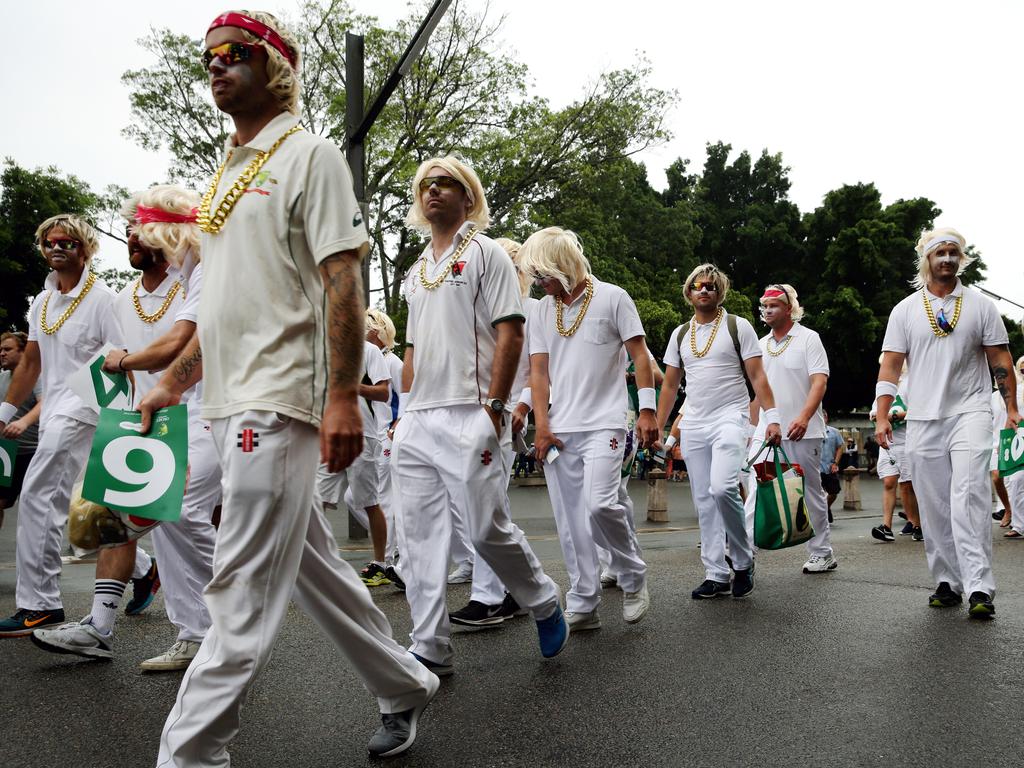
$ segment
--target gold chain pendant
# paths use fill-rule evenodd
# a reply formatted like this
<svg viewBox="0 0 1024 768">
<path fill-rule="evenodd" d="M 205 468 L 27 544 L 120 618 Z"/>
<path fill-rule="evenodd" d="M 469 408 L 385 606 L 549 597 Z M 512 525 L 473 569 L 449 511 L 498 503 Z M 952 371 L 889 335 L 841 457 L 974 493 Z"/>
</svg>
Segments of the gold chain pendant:
<svg viewBox="0 0 1024 768">
<path fill-rule="evenodd" d="M 940 338 L 948 336 L 955 328 L 958 322 L 961 312 L 963 295 L 962 294 L 956 298 L 953 317 L 949 323 L 950 329 L 949 331 L 944 330 L 939 326 L 929 299 L 925 289 L 922 289 L 922 295 L 925 307 L 926 314 L 933 333 Z"/>
<path fill-rule="evenodd" d="M 575 320 L 569 329 L 565 329 L 563 323 L 563 318 L 564 306 L 560 297 L 555 297 L 556 313 L 555 319 L 557 332 L 562 336 L 568 338 L 574 335 L 579 328 L 586 314 L 593 295 L 593 283 L 592 279 L 589 275 L 586 279 L 586 284 L 583 303 Z"/>
<path fill-rule="evenodd" d="M 140 277 L 137 281 L 134 286 L 132 295 L 133 303 L 136 313 L 143 322 L 151 324 L 156 322 L 162 318 L 169 308 L 181 286 L 179 282 L 175 281 L 163 303 L 156 313 L 148 316 L 143 309 L 138 294 L 138 290 L 143 278 Z"/>
<path fill-rule="evenodd" d="M 778 357 L 785 351 L 793 340 L 793 336 L 789 334 L 784 344 L 780 347 L 773 351 L 771 347 L 773 340 L 773 336 L 770 334 L 767 340 L 766 347 L 769 355 L 773 357 Z"/>
<path fill-rule="evenodd" d="M 440 275 L 435 279 L 431 281 L 427 281 L 427 257 L 424 255 L 421 260 L 419 274 L 420 282 L 426 290 L 433 290 L 440 286 L 447 277 L 454 264 L 457 262 L 479 230 L 475 227 L 472 227 L 447 262 Z"/>
<path fill-rule="evenodd" d="M 720 306 L 715 319 L 715 323 L 708 341 L 702 350 L 698 351 L 696 341 L 696 329 L 697 323 L 693 320 L 690 325 L 690 345 L 693 356 L 697 358 L 704 358 L 709 352 L 719 329 L 724 312 Z"/>
<path fill-rule="evenodd" d="M 93 286 L 96 281 L 96 277 L 93 273 L 89 272 L 85 283 L 80 293 L 52 326 L 47 326 L 47 313 L 49 300 L 53 292 L 48 292 L 41 309 L 40 326 L 43 331 L 46 335 L 54 335 L 66 321 L 74 312 Z"/>
<path fill-rule="evenodd" d="M 303 128 L 297 124 L 287 131 L 265 152 L 259 151 L 256 156 L 242 172 L 222 199 L 215 212 L 211 216 L 211 206 L 221 178 L 233 152 L 229 152 L 228 156 L 218 169 L 210 186 L 202 198 L 197 214 L 197 224 L 202 231 L 211 234 L 220 232 L 231 212 L 251 182 L 270 158 L 287 138 Z"/>
</svg>

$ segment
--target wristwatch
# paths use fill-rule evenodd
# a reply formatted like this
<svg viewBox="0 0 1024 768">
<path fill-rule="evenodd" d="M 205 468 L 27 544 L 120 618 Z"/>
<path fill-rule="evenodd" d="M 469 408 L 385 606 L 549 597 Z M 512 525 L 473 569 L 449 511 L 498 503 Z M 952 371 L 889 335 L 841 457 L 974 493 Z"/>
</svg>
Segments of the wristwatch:
<svg viewBox="0 0 1024 768">
<path fill-rule="evenodd" d="M 485 405 L 495 412 L 499 414 L 504 412 L 505 404 L 501 399 L 497 398 L 486 400 Z"/>
</svg>

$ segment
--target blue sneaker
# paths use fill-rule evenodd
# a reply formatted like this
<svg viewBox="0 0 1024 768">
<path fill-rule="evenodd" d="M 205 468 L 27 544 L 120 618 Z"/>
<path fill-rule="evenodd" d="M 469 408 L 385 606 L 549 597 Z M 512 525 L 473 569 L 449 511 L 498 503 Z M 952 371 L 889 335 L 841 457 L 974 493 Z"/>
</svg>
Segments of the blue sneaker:
<svg viewBox="0 0 1024 768">
<path fill-rule="evenodd" d="M 551 658 L 559 654 L 567 643 L 570 632 L 569 626 L 565 620 L 561 607 L 556 606 L 555 612 L 549 617 L 536 622 L 537 626 L 542 656 L 546 658 Z"/>
<path fill-rule="evenodd" d="M 432 661 L 415 653 L 411 653 L 421 664 L 438 677 L 444 677 L 451 676 L 454 672 L 454 666 L 451 664 L 444 664 Z"/>
</svg>

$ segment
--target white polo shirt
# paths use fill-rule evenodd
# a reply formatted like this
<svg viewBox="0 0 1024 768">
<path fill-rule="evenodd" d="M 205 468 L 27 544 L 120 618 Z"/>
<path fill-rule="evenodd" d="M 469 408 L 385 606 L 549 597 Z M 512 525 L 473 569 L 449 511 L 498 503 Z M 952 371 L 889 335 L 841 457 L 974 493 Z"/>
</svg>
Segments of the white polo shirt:
<svg viewBox="0 0 1024 768">
<path fill-rule="evenodd" d="M 925 291 L 936 313 L 945 303 L 946 317 L 952 319 L 955 297 L 963 296 L 960 318 L 954 331 L 945 337 L 939 337 L 934 334 L 926 314 L 921 291 L 916 291 L 896 305 L 890 314 L 882 347 L 883 351 L 903 353 L 907 359 L 909 384 L 907 421 L 930 421 L 970 412 L 990 412 L 991 379 L 984 347 L 1008 344 L 1008 335 L 1004 324 L 994 304 L 980 293 L 964 286 L 958 280 L 956 288 L 947 299 L 940 299 Z"/>
<path fill-rule="evenodd" d="M 529 386 L 530 363 L 530 318 L 534 308 L 540 300 L 527 296 L 522 298 L 522 303 L 526 320 L 524 332 L 524 342 L 518 368 L 513 384 L 509 401 L 514 406 L 518 403 L 522 390 Z"/>
<path fill-rule="evenodd" d="M 184 302 L 185 287 L 178 274 L 169 272 L 153 292 L 147 291 L 141 281 L 141 276 L 130 282 L 115 298 L 115 310 L 124 336 L 125 346 L 129 353 L 143 350 L 154 341 L 169 332 L 176 321 L 177 314 Z M 134 401 L 136 405 L 159 381 L 161 372 L 133 371 L 135 382 Z M 144 321 L 137 312 L 134 305 L 133 296 L 136 290 L 143 313 L 150 316 L 159 311 L 175 284 L 177 290 L 166 311 L 159 319 L 151 323 Z"/>
<path fill-rule="evenodd" d="M 361 396 L 359 400 L 362 419 L 364 436 L 380 440 L 390 424 L 390 408 L 387 402 L 369 401 Z M 371 384 L 377 384 L 385 381 L 390 382 L 391 375 L 381 350 L 373 343 L 366 341 L 364 345 L 364 383 L 368 379 Z"/>
<path fill-rule="evenodd" d="M 318 264 L 338 251 L 367 251 L 367 237 L 353 192 L 350 172 L 340 149 L 329 141 L 303 130 L 288 137 L 262 167 L 217 234 L 203 234 L 201 242 L 204 286 L 200 299 L 198 328 L 203 352 L 203 417 L 212 420 L 251 410 L 276 412 L 318 426 L 325 406 L 330 368 L 326 321 L 327 305 Z M 229 138 L 226 149 L 231 153 L 214 198 L 212 211 L 259 150 L 268 151 L 278 138 L 300 121 L 286 111 L 270 121 L 248 145 L 233 147 Z"/>
<path fill-rule="evenodd" d="M 451 247 L 435 260 L 430 245 L 410 268 L 403 284 L 409 307 L 406 335 L 407 343 L 414 348 L 414 377 L 406 410 L 419 410 L 465 404 L 484 404 L 489 392 L 497 333 L 494 326 L 505 320 L 524 320 L 518 281 L 513 264 L 503 249 L 483 234 L 476 235 L 455 267 L 437 288 L 429 291 L 421 284 L 420 265 L 425 263 L 428 282 L 438 277 L 472 225 L 468 220 L 455 236 Z"/>
<path fill-rule="evenodd" d="M 728 313 L 723 310 L 719 328 L 709 352 L 700 359 L 692 354 L 689 333 L 682 339 L 682 358 L 680 358 L 680 334 L 685 325 L 678 326 L 672 333 L 663 360 L 665 365 L 685 370 L 686 382 L 685 386 L 686 394 L 683 423 L 692 425 L 712 423 L 738 413 L 748 416 L 750 399 L 741 367 L 727 324 Z M 740 355 L 744 361 L 763 354 L 751 322 L 737 316 L 737 329 L 740 346 Z M 698 350 L 703 350 L 711 336 L 714 326 L 713 322 L 705 324 L 696 324 L 696 345 Z"/>
<path fill-rule="evenodd" d="M 38 342 L 41 360 L 42 397 L 43 401 L 40 422 L 41 429 L 55 415 L 68 416 L 85 423 L 96 425 L 99 416 L 65 385 L 67 378 L 80 369 L 107 344 L 120 348 L 124 347 L 122 330 L 117 320 L 114 305 L 115 294 L 98 278 L 89 292 L 71 315 L 53 335 L 47 335 L 40 327 L 42 307 L 48 296 L 47 321 L 51 328 L 80 293 L 90 273 L 87 266 L 76 286 L 65 295 L 59 292 L 56 272 L 51 272 L 44 281 L 45 289 L 33 300 L 28 317 L 28 340 Z"/>
<path fill-rule="evenodd" d="M 800 414 L 810 392 L 811 384 L 810 377 L 815 374 L 829 375 L 829 366 L 826 353 L 818 333 L 795 322 L 788 335 L 792 341 L 776 342 L 771 332 L 759 341 L 763 353 L 762 363 L 770 385 L 783 430 Z M 825 425 L 821 404 L 808 423 L 804 439 L 823 439 L 825 434 Z M 761 409 L 755 436 L 756 440 L 764 436 L 766 425 L 764 417 L 765 411 Z M 784 351 L 774 357 L 769 351 L 777 352 L 784 346 Z"/>
<path fill-rule="evenodd" d="M 593 294 L 588 310 L 578 330 L 569 338 L 557 333 L 555 297 L 546 296 L 532 309 L 530 323 L 530 354 L 547 354 L 550 385 L 549 423 L 553 433 L 577 432 L 625 428 L 628 399 L 624 374 L 627 356 L 623 342 L 636 337 L 644 337 L 645 333 L 634 302 L 622 288 L 593 277 Z M 567 328 L 573 324 L 583 305 L 583 294 L 563 309 L 563 325 Z"/>
</svg>

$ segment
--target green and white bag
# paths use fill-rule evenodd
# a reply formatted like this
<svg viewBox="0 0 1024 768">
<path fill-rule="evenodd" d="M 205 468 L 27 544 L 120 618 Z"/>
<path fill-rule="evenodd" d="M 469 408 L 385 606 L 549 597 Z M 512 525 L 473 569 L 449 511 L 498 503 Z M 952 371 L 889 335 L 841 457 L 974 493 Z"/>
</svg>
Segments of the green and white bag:
<svg viewBox="0 0 1024 768">
<path fill-rule="evenodd" d="M 999 434 L 998 467 L 1000 477 L 1006 477 L 1024 469 L 1024 426 L 1017 429 L 1002 429 Z"/>
<path fill-rule="evenodd" d="M 777 550 L 807 542 L 814 534 L 804 505 L 804 472 L 800 465 L 790 463 L 782 447 L 766 446 L 770 452 L 762 464 L 754 464 L 761 451 L 748 463 L 755 468 L 757 480 L 754 526 L 754 543 L 759 549 Z"/>
<path fill-rule="evenodd" d="M 0 439 L 0 487 L 10 487 L 13 481 L 15 463 L 17 459 L 18 447 L 17 441 Z"/>
</svg>

